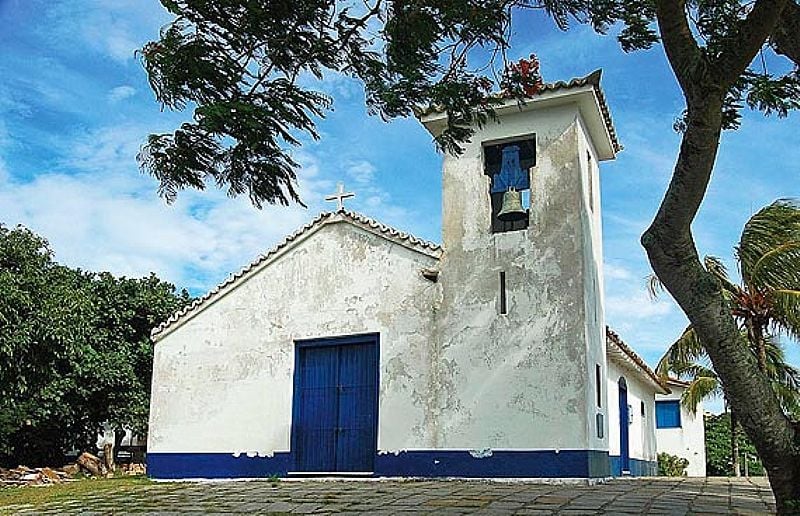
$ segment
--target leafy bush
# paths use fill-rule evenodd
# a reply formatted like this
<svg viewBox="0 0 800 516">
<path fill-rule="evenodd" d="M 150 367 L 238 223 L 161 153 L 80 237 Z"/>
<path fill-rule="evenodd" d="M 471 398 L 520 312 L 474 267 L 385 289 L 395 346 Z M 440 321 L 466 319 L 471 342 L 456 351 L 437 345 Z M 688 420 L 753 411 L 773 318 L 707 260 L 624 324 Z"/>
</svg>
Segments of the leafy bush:
<svg viewBox="0 0 800 516">
<path fill-rule="evenodd" d="M 686 469 L 690 463 L 687 459 L 666 453 L 659 453 L 657 457 L 658 461 L 658 465 L 659 475 L 664 476 L 678 477 L 686 475 Z"/>
<path fill-rule="evenodd" d="M 32 466 L 57 463 L 68 450 L 92 447 L 103 423 L 129 428 L 142 435 L 146 430 L 152 369 L 153 344 L 149 336 L 151 328 L 189 301 L 189 296 L 153 275 L 140 279 L 120 278 L 107 273 L 93 273 L 60 265 L 53 260 L 53 254 L 45 240 L 24 227 L 9 228 L 0 223 L 0 465 L 24 463 Z"/>
</svg>

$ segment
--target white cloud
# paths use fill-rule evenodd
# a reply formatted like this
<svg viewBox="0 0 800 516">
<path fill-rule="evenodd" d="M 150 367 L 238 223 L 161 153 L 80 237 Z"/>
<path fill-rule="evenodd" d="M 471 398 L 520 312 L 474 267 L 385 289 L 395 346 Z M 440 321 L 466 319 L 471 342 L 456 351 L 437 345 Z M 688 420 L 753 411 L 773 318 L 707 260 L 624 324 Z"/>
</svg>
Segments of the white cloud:
<svg viewBox="0 0 800 516">
<path fill-rule="evenodd" d="M 289 207 L 268 207 L 260 211 L 252 207 L 246 197 L 230 199 L 222 192 L 212 188 L 204 192 L 187 191 L 182 193 L 174 205 L 169 206 L 156 196 L 156 182 L 138 172 L 134 154 L 147 131 L 140 127 L 126 126 L 109 128 L 87 134 L 73 142 L 69 155 L 64 157 L 62 166 L 72 172 L 42 171 L 29 182 L 0 176 L 0 220 L 11 225 L 22 223 L 48 239 L 60 262 L 93 270 L 107 270 L 120 275 L 141 276 L 153 271 L 162 277 L 183 286 L 204 290 L 255 257 L 316 214 L 322 194 L 318 191 L 326 182 L 321 185 L 301 171 L 299 190 L 309 206 L 308 210 L 296 205 Z M 302 158 L 312 170 L 317 167 L 312 156 Z"/>
<path fill-rule="evenodd" d="M 623 294 L 606 295 L 605 304 L 606 314 L 610 320 L 638 320 L 654 318 L 670 314 L 674 309 L 673 304 L 665 299 L 650 299 L 649 295 L 642 289 L 633 290 Z"/>
<path fill-rule="evenodd" d="M 108 95 L 109 102 L 115 103 L 131 97 L 136 94 L 136 89 L 130 86 L 126 85 L 122 85 L 111 89 Z"/>
<path fill-rule="evenodd" d="M 368 184 L 373 181 L 376 169 L 369 161 L 360 160 L 349 164 L 347 172 L 349 176 L 357 183 L 361 185 Z"/>
<path fill-rule="evenodd" d="M 182 191 L 174 205 L 168 205 L 156 195 L 157 182 L 137 171 L 135 155 L 148 130 L 142 126 L 115 126 L 88 133 L 68 143 L 58 171 L 43 171 L 27 182 L 7 176 L 0 161 L 0 220 L 9 225 L 22 223 L 48 239 L 59 262 L 92 270 L 107 270 L 115 274 L 139 277 L 154 272 L 165 279 L 198 292 L 205 291 L 250 261 L 329 206 L 324 206 L 323 198 L 336 184 L 323 169 L 321 160 L 306 150 L 297 152 L 294 157 L 303 167 L 298 173 L 298 190 L 308 209 L 298 206 L 268 206 L 261 210 L 253 208 L 246 196 L 232 199 L 212 186 L 202 192 Z M 373 216 L 407 229 L 402 223 L 408 218 L 408 212 L 390 203 L 388 195 L 378 189 L 370 188 L 371 194 L 364 197 Z M 336 164 L 329 164 L 332 170 L 341 170 Z"/>
<path fill-rule="evenodd" d="M 631 271 L 625 267 L 620 265 L 616 265 L 607 261 L 604 265 L 604 275 L 607 280 L 628 280 L 634 277 Z"/>
<path fill-rule="evenodd" d="M 170 14 L 157 2 L 143 2 L 139 0 L 117 0 L 110 2 L 103 0 L 87 0 L 81 3 L 61 1 L 51 2 L 46 13 L 50 20 L 50 25 L 55 27 L 55 36 L 68 41 L 74 41 L 74 36 L 78 35 L 87 47 L 95 50 L 122 64 L 129 64 L 134 58 L 134 52 L 143 46 L 147 41 L 158 37 L 158 28 L 170 19 Z"/>
</svg>

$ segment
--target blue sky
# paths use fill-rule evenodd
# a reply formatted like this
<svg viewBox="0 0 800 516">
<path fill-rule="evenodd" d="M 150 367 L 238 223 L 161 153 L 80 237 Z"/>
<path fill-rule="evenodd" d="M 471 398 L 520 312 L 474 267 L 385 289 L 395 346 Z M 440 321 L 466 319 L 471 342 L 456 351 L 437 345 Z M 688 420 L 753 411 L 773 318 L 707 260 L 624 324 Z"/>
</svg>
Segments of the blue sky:
<svg viewBox="0 0 800 516">
<path fill-rule="evenodd" d="M 74 266 L 140 277 L 151 271 L 199 295 L 328 206 L 322 199 L 341 180 L 358 195 L 347 206 L 424 238 L 440 240 L 440 158 L 422 126 L 412 118 L 385 123 L 366 114 L 359 83 L 333 76 L 317 86 L 335 97 L 335 108 L 319 126 L 323 138 L 293 151 L 302 166 L 298 187 L 309 209 L 270 207 L 258 212 L 245 198 L 229 199 L 220 191 L 186 192 L 170 207 L 157 197 L 155 181 L 139 173 L 134 156 L 148 133 L 171 130 L 189 114 L 162 112 L 133 53 L 170 20 L 157 0 L 0 0 L 0 193 L 0 221 L 11 226 L 21 222 L 49 239 L 59 261 Z M 581 26 L 562 34 L 544 16 L 534 13 L 516 17 L 511 57 L 539 54 L 545 81 L 566 79 L 604 68 L 603 84 L 624 149 L 616 161 L 601 166 L 605 255 L 607 322 L 652 364 L 685 325 L 685 318 L 668 296 L 654 301 L 647 297 L 644 280 L 651 270 L 638 240 L 656 210 L 671 172 L 680 138 L 671 128 L 684 103 L 661 48 L 625 55 L 612 36 L 601 37 Z M 747 218 L 759 208 L 779 197 L 800 197 L 799 115 L 779 119 L 746 112 L 741 130 L 725 134 L 712 184 L 694 228 L 700 253 L 721 256 L 733 270 L 732 249 Z M 800 365 L 800 346 L 789 343 L 791 361 Z"/>
</svg>

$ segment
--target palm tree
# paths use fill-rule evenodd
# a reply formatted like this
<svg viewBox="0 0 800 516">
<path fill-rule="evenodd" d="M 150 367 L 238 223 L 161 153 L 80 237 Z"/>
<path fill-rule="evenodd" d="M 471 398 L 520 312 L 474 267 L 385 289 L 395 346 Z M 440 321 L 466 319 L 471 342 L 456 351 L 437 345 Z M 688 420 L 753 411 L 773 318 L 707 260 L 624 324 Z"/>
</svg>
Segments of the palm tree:
<svg viewBox="0 0 800 516">
<path fill-rule="evenodd" d="M 713 368 L 706 352 L 690 325 L 682 334 L 667 350 L 658 363 L 656 372 L 664 378 L 671 376 L 688 381 L 689 385 L 682 396 L 681 403 L 694 414 L 699 403 L 706 399 L 720 396 L 724 397 L 724 387 Z M 787 363 L 782 346 L 770 335 L 765 335 L 760 343 L 766 355 L 765 370 L 775 392 L 786 414 L 795 419 L 800 419 L 800 370 Z M 742 330 L 741 339 L 747 340 L 755 356 L 761 351 L 750 339 L 747 332 Z"/>
<path fill-rule="evenodd" d="M 738 284 L 731 280 L 721 259 L 711 256 L 704 258 L 704 266 L 720 283 L 745 340 L 754 354 L 760 370 L 769 378 L 774 391 L 787 415 L 796 419 L 800 418 L 800 371 L 786 363 L 783 350 L 777 340 L 782 334 L 797 340 L 800 336 L 800 207 L 792 200 L 779 200 L 763 208 L 749 219 L 744 228 L 735 254 L 742 282 Z M 724 387 L 711 366 L 703 346 L 690 325 L 670 347 L 660 361 L 657 369 L 662 376 L 673 374 L 690 382 L 681 402 L 693 412 L 701 400 L 716 395 L 724 394 Z M 735 414 L 731 411 L 732 449 L 735 471 L 738 476 L 738 461 Z M 650 276 L 650 292 L 655 296 L 662 288 L 656 277 Z"/>
<path fill-rule="evenodd" d="M 681 404 L 694 414 L 700 402 L 706 399 L 717 397 L 725 398 L 723 384 L 711 365 L 709 357 L 690 325 L 683 333 L 668 349 L 657 365 L 656 372 L 664 378 L 673 376 L 690 382 L 681 399 Z M 786 413 L 795 419 L 800 419 L 800 370 L 786 363 L 783 349 L 770 335 L 764 338 L 764 348 L 766 352 L 766 370 L 774 391 Z M 740 476 L 738 434 L 739 430 L 736 414 L 726 401 L 725 406 L 730 415 L 732 468 L 735 476 Z M 750 347 L 755 355 L 758 351 L 751 343 Z M 748 339 L 748 333 L 743 331 L 742 339 Z"/>
<path fill-rule="evenodd" d="M 744 228 L 738 245 L 735 251 L 742 279 L 741 285 L 730 282 L 723 266 L 717 275 L 730 297 L 734 315 L 748 333 L 748 340 L 757 347 L 759 367 L 764 372 L 767 366 L 766 336 L 770 334 L 777 336 L 783 334 L 796 339 L 800 338 L 800 207 L 791 200 L 779 200 L 762 209 L 749 219 Z"/>
</svg>

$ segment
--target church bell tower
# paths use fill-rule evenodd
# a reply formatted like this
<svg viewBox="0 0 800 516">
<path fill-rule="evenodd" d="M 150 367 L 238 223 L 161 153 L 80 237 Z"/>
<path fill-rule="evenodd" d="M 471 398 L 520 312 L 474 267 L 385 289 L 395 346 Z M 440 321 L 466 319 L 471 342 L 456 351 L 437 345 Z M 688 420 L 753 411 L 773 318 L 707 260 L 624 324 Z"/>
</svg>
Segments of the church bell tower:
<svg viewBox="0 0 800 516">
<path fill-rule="evenodd" d="M 608 476 L 608 438 L 600 201 L 598 163 L 613 159 L 620 149 L 601 88 L 599 71 L 583 78 L 548 85 L 522 104 L 512 99 L 497 108 L 498 120 L 477 129 L 460 156 L 444 155 L 442 227 L 444 252 L 440 264 L 441 303 L 434 357 L 439 373 L 431 384 L 435 393 L 437 422 L 432 444 L 435 448 L 477 450 L 508 454 L 506 461 L 526 476 L 587 477 Z M 437 136 L 445 127 L 446 114 L 433 112 L 420 117 L 428 131 Z"/>
</svg>

